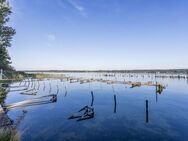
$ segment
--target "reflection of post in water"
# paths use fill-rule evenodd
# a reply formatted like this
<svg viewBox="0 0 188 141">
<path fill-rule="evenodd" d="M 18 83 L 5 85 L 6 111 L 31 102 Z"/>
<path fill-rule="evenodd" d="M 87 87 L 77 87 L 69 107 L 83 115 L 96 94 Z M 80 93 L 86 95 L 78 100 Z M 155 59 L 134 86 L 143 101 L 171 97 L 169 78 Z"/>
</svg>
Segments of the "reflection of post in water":
<svg viewBox="0 0 188 141">
<path fill-rule="evenodd" d="M 35 90 L 36 85 L 35 81 L 34 84 L 34 88 Z"/>
<path fill-rule="evenodd" d="M 59 92 L 59 87 L 57 83 L 57 87 L 56 96 Z"/>
<path fill-rule="evenodd" d="M 92 92 L 91 90 L 92 101 L 91 102 L 91 106 L 93 106 L 94 100 L 93 90 Z"/>
<path fill-rule="evenodd" d="M 51 88 L 52 90 L 51 85 L 51 83 L 49 83 L 49 88 L 50 86 L 49 93 L 50 95 L 51 93 Z"/>
<path fill-rule="evenodd" d="M 158 83 L 156 81 L 156 94 L 157 92 L 157 85 Z"/>
<path fill-rule="evenodd" d="M 114 113 L 116 113 L 116 105 L 117 107 L 116 97 L 115 90 L 113 85 L 112 83 L 112 87 L 114 95 Z"/>
<path fill-rule="evenodd" d="M 116 104 L 117 106 L 116 99 L 116 95 L 114 95 L 114 113 L 116 113 Z"/>
<path fill-rule="evenodd" d="M 43 86 L 43 91 L 45 91 L 45 82 L 43 82 L 44 88 Z"/>
<path fill-rule="evenodd" d="M 127 87 L 126 86 L 126 82 L 124 78 L 124 83 L 125 89 L 125 91 Z"/>
<path fill-rule="evenodd" d="M 26 82 L 27 82 L 25 79 L 24 86 L 26 86 Z"/>
<path fill-rule="evenodd" d="M 156 102 L 158 102 L 158 98 L 157 85 L 157 81 L 156 83 Z"/>
<path fill-rule="evenodd" d="M 33 88 L 33 79 L 31 79 L 31 88 Z"/>
<path fill-rule="evenodd" d="M 37 80 L 38 86 L 37 90 L 41 89 L 40 88 L 40 85 L 39 80 Z"/>
<path fill-rule="evenodd" d="M 64 97 L 68 96 L 67 95 L 67 89 L 65 85 L 65 93 Z"/>
<path fill-rule="evenodd" d="M 30 79 L 28 77 L 28 86 L 27 86 L 29 89 L 30 85 Z"/>
<path fill-rule="evenodd" d="M 158 102 L 158 93 L 156 91 L 156 102 Z"/>
<path fill-rule="evenodd" d="M 149 115 L 148 110 L 148 100 L 146 100 L 146 123 L 150 122 L 149 121 L 149 118 L 148 113 Z"/>
<path fill-rule="evenodd" d="M 19 84 L 20 87 L 21 85 L 23 80 L 21 80 Z"/>
</svg>

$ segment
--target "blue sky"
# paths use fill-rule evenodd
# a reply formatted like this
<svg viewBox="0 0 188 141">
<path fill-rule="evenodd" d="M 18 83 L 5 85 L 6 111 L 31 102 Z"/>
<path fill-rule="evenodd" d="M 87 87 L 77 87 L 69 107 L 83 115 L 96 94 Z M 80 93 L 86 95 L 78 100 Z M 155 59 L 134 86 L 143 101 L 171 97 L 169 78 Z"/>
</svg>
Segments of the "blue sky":
<svg viewBox="0 0 188 141">
<path fill-rule="evenodd" d="M 10 4 L 12 8 L 13 13 L 9 24 L 15 28 L 17 32 L 13 39 L 12 46 L 9 50 L 12 59 L 13 65 L 16 69 L 102 69 L 149 69 L 184 68 L 188 68 L 188 4 L 188 0 L 10 0 Z"/>
</svg>

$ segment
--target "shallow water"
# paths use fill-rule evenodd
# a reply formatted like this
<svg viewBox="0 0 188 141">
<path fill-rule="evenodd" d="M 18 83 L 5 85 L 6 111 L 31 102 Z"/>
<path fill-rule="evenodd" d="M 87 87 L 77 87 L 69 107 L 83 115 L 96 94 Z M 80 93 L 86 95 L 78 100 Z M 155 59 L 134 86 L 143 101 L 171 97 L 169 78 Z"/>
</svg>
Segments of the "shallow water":
<svg viewBox="0 0 188 141">
<path fill-rule="evenodd" d="M 188 137 L 187 130 L 188 132 L 188 84 L 186 79 L 157 79 L 154 77 L 143 77 L 140 75 L 135 75 L 131 77 L 127 76 L 123 76 L 119 74 L 114 77 L 104 77 L 103 75 L 87 73 L 69 73 L 65 74 L 77 77 L 96 78 L 100 78 L 114 80 L 139 81 L 144 82 L 151 81 L 161 83 L 167 86 L 165 90 L 160 94 L 156 94 L 155 87 L 149 86 L 145 86 L 130 88 L 130 86 L 121 84 L 107 84 L 99 82 L 85 83 L 86 84 L 62 82 L 58 79 L 39 81 L 40 87 L 36 96 L 21 95 L 19 91 L 13 92 L 9 92 L 5 100 L 5 104 L 17 102 L 24 100 L 49 94 L 50 84 L 52 89 L 50 93 L 56 93 L 58 84 L 59 90 L 56 102 L 52 103 L 26 107 L 11 109 L 7 112 L 9 118 L 14 121 L 12 125 L 17 125 L 15 130 L 19 133 L 21 141 L 83 141 L 87 140 L 94 141 L 98 140 L 99 141 L 107 140 L 112 141 L 133 141 L 137 140 L 142 141 L 186 141 Z M 91 91 L 93 91 L 94 97 L 93 105 L 94 109 L 94 117 L 90 119 L 79 121 L 75 119 L 68 119 L 70 116 L 78 111 L 86 105 L 90 105 L 92 101 Z M 18 120 L 23 114 L 23 110 L 27 111 L 18 124 L 16 124 Z M 146 106 L 146 100 L 148 100 L 148 119 L 147 121 Z M 114 99 L 114 95 L 116 95 L 116 105 Z M 15 83 L 11 85 L 17 85 L 20 83 Z M 45 84 L 45 91 L 44 88 L 44 82 Z"/>
</svg>

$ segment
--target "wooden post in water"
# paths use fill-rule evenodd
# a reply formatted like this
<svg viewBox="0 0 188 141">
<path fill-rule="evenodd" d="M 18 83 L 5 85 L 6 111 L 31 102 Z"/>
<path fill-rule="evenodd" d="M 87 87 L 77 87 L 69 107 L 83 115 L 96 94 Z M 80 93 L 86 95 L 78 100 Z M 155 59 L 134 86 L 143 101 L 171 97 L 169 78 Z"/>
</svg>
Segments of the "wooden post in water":
<svg viewBox="0 0 188 141">
<path fill-rule="evenodd" d="M 40 89 L 40 84 L 38 80 L 37 79 L 38 85 L 37 91 L 38 90 Z"/>
<path fill-rule="evenodd" d="M 33 87 L 33 79 L 31 79 L 32 84 L 31 87 L 32 89 Z"/>
<path fill-rule="evenodd" d="M 29 89 L 30 85 L 30 81 L 28 77 L 28 86 L 27 86 Z"/>
<path fill-rule="evenodd" d="M 93 92 L 92 90 L 91 93 L 92 99 L 91 106 L 93 106 L 94 101 L 94 97 Z"/>
<path fill-rule="evenodd" d="M 65 93 L 64 97 L 68 96 L 67 95 L 67 89 L 65 85 Z"/>
<path fill-rule="evenodd" d="M 43 91 L 45 91 L 45 82 L 42 83 L 44 84 Z"/>
<path fill-rule="evenodd" d="M 158 102 L 158 92 L 157 85 L 158 85 L 156 81 L 156 102 Z"/>
<path fill-rule="evenodd" d="M 114 95 L 114 113 L 116 113 L 116 108 L 117 104 L 116 99 L 116 95 Z"/>
<path fill-rule="evenodd" d="M 26 86 L 26 82 L 27 83 L 25 79 L 24 81 L 24 86 Z"/>
<path fill-rule="evenodd" d="M 59 92 L 59 87 L 57 83 L 57 89 L 56 96 Z"/>
<path fill-rule="evenodd" d="M 150 122 L 149 121 L 148 112 L 148 100 L 146 100 L 146 123 Z"/>
<path fill-rule="evenodd" d="M 35 81 L 34 84 L 34 88 L 35 90 L 36 85 Z"/>
<path fill-rule="evenodd" d="M 187 71 L 186 77 L 187 81 L 187 85 L 188 83 L 188 73 Z"/>
<path fill-rule="evenodd" d="M 51 94 L 51 83 L 49 83 L 50 89 L 49 90 L 49 94 Z"/>
</svg>

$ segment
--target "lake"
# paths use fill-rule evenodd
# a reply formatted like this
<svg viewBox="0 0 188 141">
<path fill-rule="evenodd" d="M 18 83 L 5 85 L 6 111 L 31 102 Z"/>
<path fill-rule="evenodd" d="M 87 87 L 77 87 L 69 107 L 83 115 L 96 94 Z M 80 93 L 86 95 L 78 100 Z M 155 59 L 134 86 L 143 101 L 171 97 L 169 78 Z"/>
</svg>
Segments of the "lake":
<svg viewBox="0 0 188 141">
<path fill-rule="evenodd" d="M 109 84 L 101 81 L 96 81 L 80 83 L 80 82 L 56 78 L 39 80 L 33 79 L 25 80 L 22 82 L 15 82 L 10 85 L 13 86 L 18 86 L 27 85 L 30 89 L 35 88 L 36 93 L 32 95 L 28 94 L 21 94 L 21 87 L 17 88 L 11 88 L 4 100 L 4 105 L 8 107 L 6 112 L 4 113 L 11 122 L 9 125 L 3 125 L 15 131 L 10 133 L 17 136 L 18 140 L 23 141 L 97 141 L 105 141 L 103 140 L 113 141 L 186 141 L 188 137 L 188 83 L 187 79 L 158 78 L 151 74 L 123 74 L 121 73 L 105 75 L 104 73 L 65 73 L 63 75 L 75 78 L 94 79 L 121 81 L 141 82 L 144 83 L 150 81 L 153 83 L 163 84 L 166 88 L 160 93 L 156 93 L 156 87 L 144 85 L 139 87 L 132 87 L 127 84 L 123 84 L 113 83 Z M 10 104 L 31 99 L 38 101 L 24 106 L 9 105 Z M 52 94 L 57 95 L 54 101 Z M 33 98 L 41 98 L 43 101 L 38 100 Z M 48 97 L 42 97 L 47 95 L 51 95 Z"/>
</svg>

